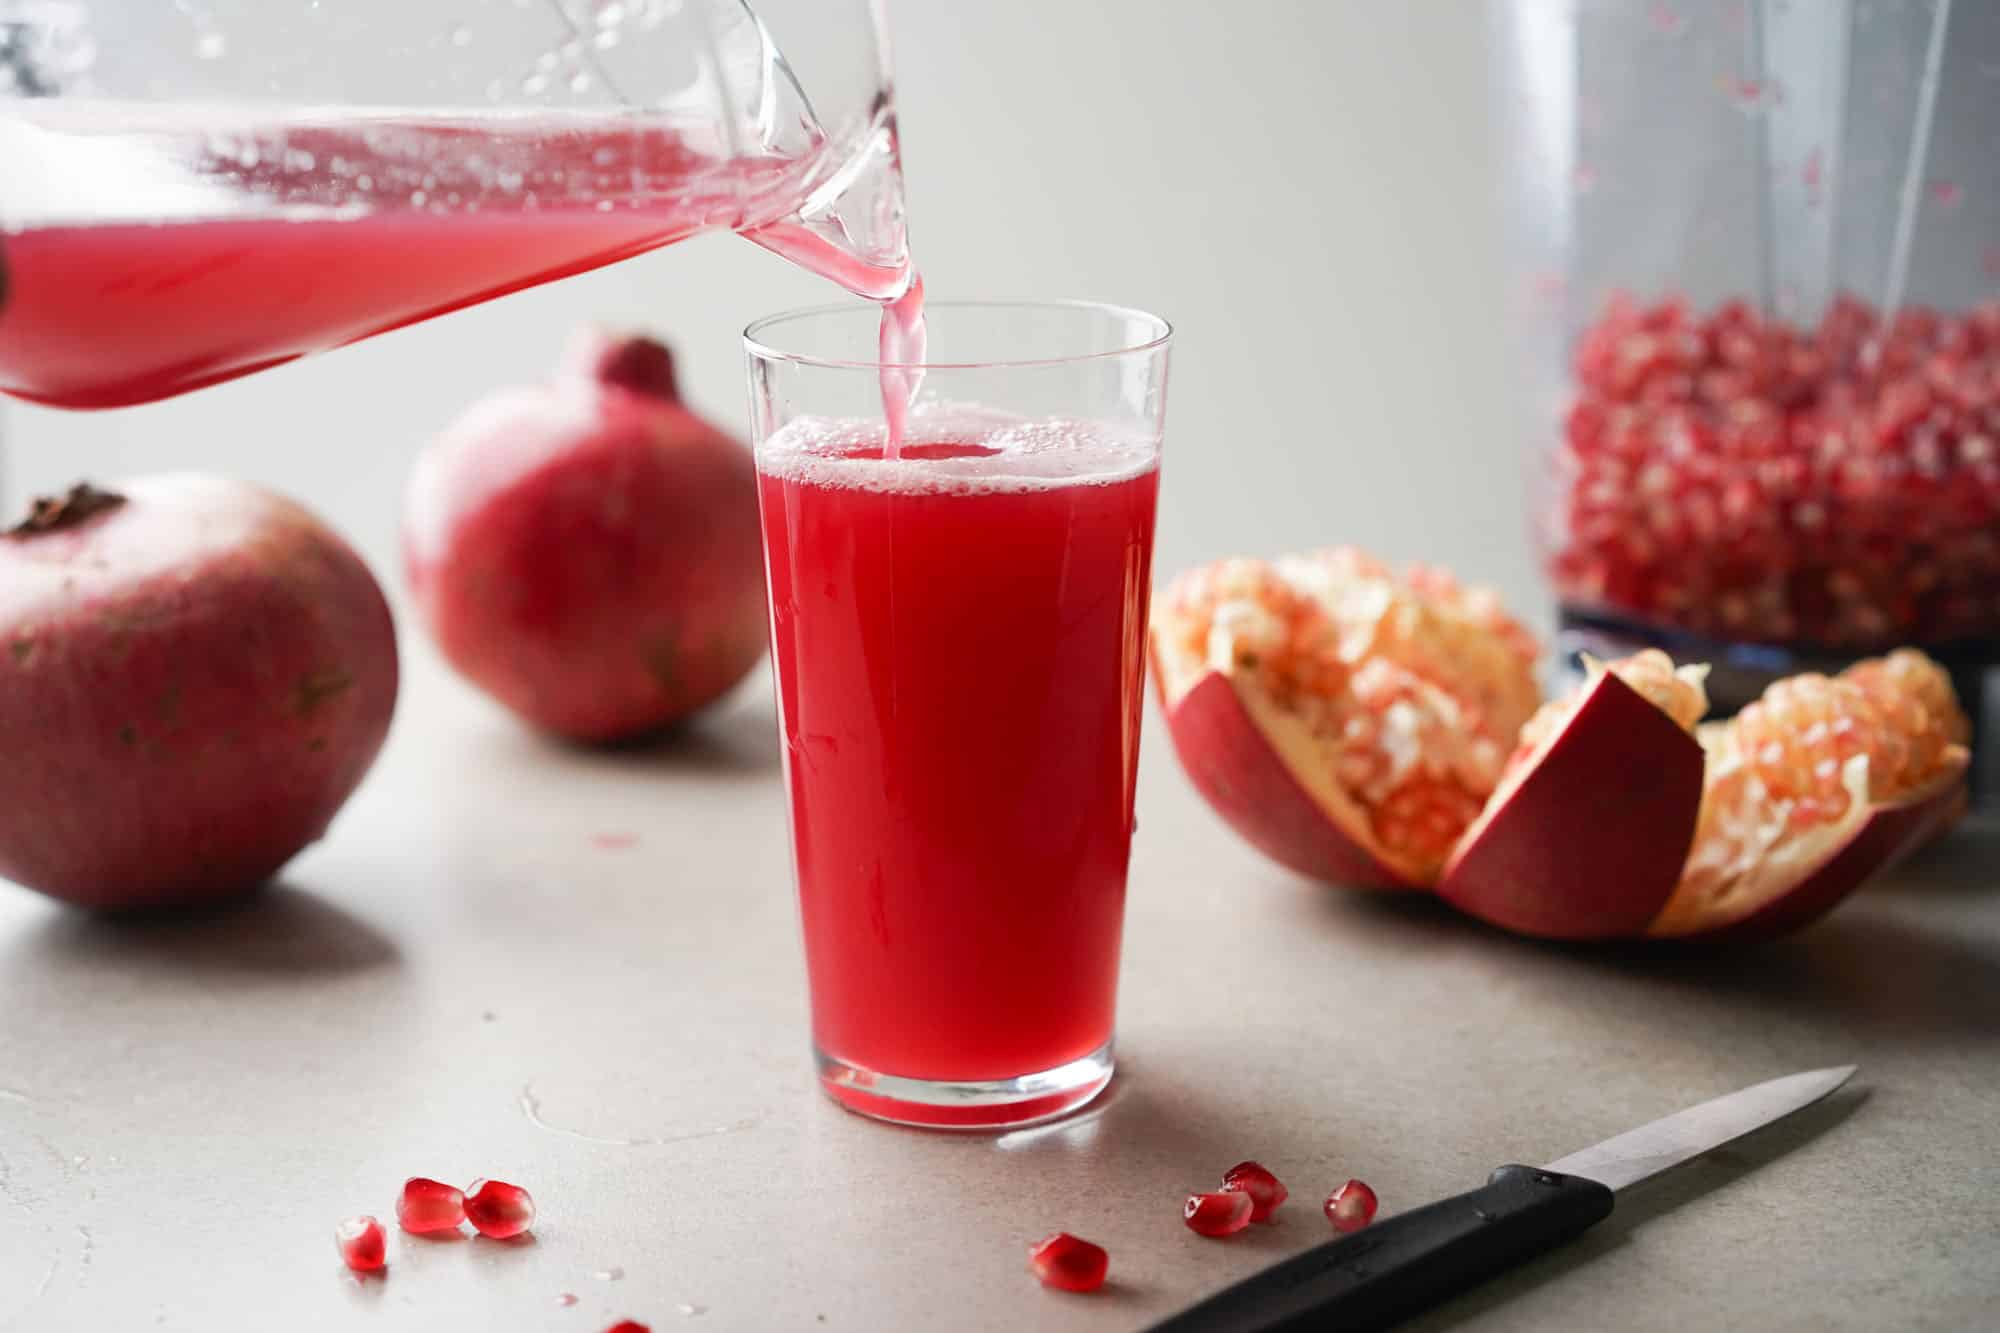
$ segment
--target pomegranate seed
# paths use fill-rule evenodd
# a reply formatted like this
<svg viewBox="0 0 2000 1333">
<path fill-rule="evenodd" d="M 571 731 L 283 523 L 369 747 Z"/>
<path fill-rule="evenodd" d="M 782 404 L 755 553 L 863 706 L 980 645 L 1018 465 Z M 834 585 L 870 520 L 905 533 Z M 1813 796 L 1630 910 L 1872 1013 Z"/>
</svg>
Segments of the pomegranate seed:
<svg viewBox="0 0 2000 1333">
<path fill-rule="evenodd" d="M 384 1230 L 374 1216 L 360 1215 L 343 1220 L 336 1228 L 336 1245 L 343 1261 L 350 1270 L 362 1273 L 379 1271 L 384 1267 L 386 1242 Z"/>
<path fill-rule="evenodd" d="M 1335 1229 L 1344 1233 L 1352 1233 L 1368 1225 L 1374 1218 L 1378 1205 L 1377 1197 L 1371 1187 L 1356 1179 L 1351 1179 L 1326 1199 L 1324 1207 L 1326 1216 Z"/>
<path fill-rule="evenodd" d="M 1240 1191 L 1249 1195 L 1253 1203 L 1252 1221 L 1263 1222 L 1270 1221 L 1273 1213 L 1288 1197 L 1288 1190 L 1272 1173 L 1255 1161 L 1245 1161 L 1229 1169 L 1222 1178 L 1222 1189 L 1226 1191 Z"/>
<path fill-rule="evenodd" d="M 2000 613 L 1986 590 L 2000 577 L 2000 547 L 1990 537 L 2000 519 L 2000 472 L 1985 461 L 2000 403 L 2000 301 L 1950 315 L 1909 307 L 1888 319 L 1852 297 L 1835 301 L 1814 329 L 1767 318 L 1746 302 L 1732 301 L 1699 318 L 1678 298 L 1646 306 L 1617 297 L 1579 340 L 1573 366 L 1576 388 L 1556 451 L 1563 481 L 1549 564 L 1558 589 L 1570 600 L 1697 632 L 1776 642 L 1806 640 L 1859 648 L 1894 640 L 1939 641 L 1987 636 L 2000 630 Z"/>
<path fill-rule="evenodd" d="M 1072 1292 L 1096 1291 L 1103 1283 L 1108 1269 L 1108 1254 L 1103 1248 L 1064 1232 L 1058 1232 L 1047 1237 L 1030 1249 L 1029 1268 L 1044 1285 Z"/>
<path fill-rule="evenodd" d="M 609 1327 L 604 1333 L 651 1333 L 650 1327 L 632 1320 L 623 1320 Z"/>
<path fill-rule="evenodd" d="M 509 1239 L 530 1230 L 535 1218 L 535 1206 L 528 1192 L 520 1187 L 502 1182 L 482 1179 L 474 1182 L 466 1193 L 464 1211 L 467 1219 L 480 1234 L 495 1239 Z"/>
<path fill-rule="evenodd" d="M 465 1219 L 465 1194 L 456 1187 L 429 1178 L 413 1177 L 406 1180 L 397 1202 L 396 1211 L 399 1224 L 404 1230 L 416 1233 L 427 1233 L 456 1230 Z"/>
<path fill-rule="evenodd" d="M 1249 1225 L 1254 1208 L 1253 1200 L 1248 1193 L 1236 1190 L 1226 1190 L 1218 1192 L 1188 1195 L 1184 1208 L 1184 1219 L 1187 1226 L 1199 1234 L 1210 1237 L 1224 1237 L 1241 1231 Z"/>
</svg>

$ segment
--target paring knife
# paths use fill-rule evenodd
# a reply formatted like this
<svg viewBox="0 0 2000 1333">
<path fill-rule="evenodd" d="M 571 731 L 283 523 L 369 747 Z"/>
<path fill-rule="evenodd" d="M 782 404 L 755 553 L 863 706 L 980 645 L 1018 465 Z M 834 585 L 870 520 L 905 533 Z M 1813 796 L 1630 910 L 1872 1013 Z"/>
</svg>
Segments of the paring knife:
<svg viewBox="0 0 2000 1333">
<path fill-rule="evenodd" d="M 1614 1193 L 1806 1107 L 1843 1085 L 1856 1070 L 1850 1065 L 1777 1078 L 1701 1103 L 1561 1158 L 1545 1167 L 1503 1165 L 1479 1189 L 1402 1213 L 1282 1262 L 1153 1327 L 1152 1333 L 1292 1333 L 1383 1328 L 1573 1238 L 1614 1211 Z"/>
</svg>

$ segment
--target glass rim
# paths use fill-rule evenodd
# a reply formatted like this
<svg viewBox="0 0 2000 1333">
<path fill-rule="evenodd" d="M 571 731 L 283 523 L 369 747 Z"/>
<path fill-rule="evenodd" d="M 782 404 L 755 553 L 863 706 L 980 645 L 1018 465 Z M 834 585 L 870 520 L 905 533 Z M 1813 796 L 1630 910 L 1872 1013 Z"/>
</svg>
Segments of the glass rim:
<svg viewBox="0 0 2000 1333">
<path fill-rule="evenodd" d="M 757 359 L 813 367 L 862 370 L 905 369 L 932 371 L 1027 368 L 1067 365 L 1146 353 L 1166 348 L 1175 336 L 1172 324 L 1163 317 L 1135 307 L 1084 299 L 956 299 L 925 302 L 925 311 L 964 309 L 1004 310 L 1009 309 L 1064 310 L 1123 316 L 1152 325 L 1152 337 L 1124 346 L 1064 356 L 1007 358 L 954 362 L 928 361 L 906 362 L 831 357 L 784 350 L 760 338 L 763 332 L 778 325 L 814 317 L 883 309 L 875 303 L 864 301 L 835 302 L 789 309 L 758 318 L 743 328 L 741 337 L 747 353 Z"/>
</svg>

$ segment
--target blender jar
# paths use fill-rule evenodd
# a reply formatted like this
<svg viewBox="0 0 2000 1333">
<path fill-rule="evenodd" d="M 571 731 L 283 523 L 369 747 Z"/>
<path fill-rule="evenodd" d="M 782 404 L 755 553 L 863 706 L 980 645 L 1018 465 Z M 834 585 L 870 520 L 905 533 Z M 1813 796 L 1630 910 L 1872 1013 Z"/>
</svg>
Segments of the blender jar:
<svg viewBox="0 0 2000 1333">
<path fill-rule="evenodd" d="M 1900 644 L 1917 644 L 1946 664 L 1976 721 L 1988 667 L 2000 658 L 2000 7 L 1929 0 L 1491 0 L 1515 319 L 1509 338 L 1524 349 L 1535 535 L 1559 603 L 1562 647 L 1610 656 L 1648 645 L 1716 665 L 1710 684 L 1719 712 L 1742 706 L 1778 674 L 1837 666 Z"/>
</svg>

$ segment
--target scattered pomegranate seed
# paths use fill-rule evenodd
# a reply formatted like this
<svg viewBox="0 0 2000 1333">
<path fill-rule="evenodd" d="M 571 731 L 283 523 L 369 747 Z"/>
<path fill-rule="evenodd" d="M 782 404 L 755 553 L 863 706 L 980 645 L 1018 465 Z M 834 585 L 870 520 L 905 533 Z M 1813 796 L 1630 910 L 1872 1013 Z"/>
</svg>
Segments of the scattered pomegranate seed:
<svg viewBox="0 0 2000 1333">
<path fill-rule="evenodd" d="M 651 1333 L 650 1327 L 632 1320 L 623 1320 L 606 1329 L 606 1333 Z"/>
<path fill-rule="evenodd" d="M 1255 1161 L 1244 1161 L 1231 1168 L 1223 1175 L 1221 1188 L 1225 1191 L 1239 1191 L 1249 1195 L 1253 1205 L 1251 1221 L 1270 1222 L 1273 1212 L 1288 1198 L 1288 1190 L 1272 1173 Z"/>
<path fill-rule="evenodd" d="M 360 1215 L 343 1220 L 336 1228 L 336 1245 L 343 1261 L 350 1270 L 362 1273 L 380 1271 L 385 1265 L 385 1232 L 374 1216 Z"/>
<path fill-rule="evenodd" d="M 495 1239 L 508 1239 L 528 1231 L 534 1223 L 535 1206 L 528 1192 L 520 1187 L 502 1182 L 482 1179 L 474 1182 L 467 1192 L 464 1204 L 466 1218 L 480 1234 Z"/>
<path fill-rule="evenodd" d="M 399 1224 L 404 1230 L 416 1233 L 427 1233 L 456 1230 L 466 1217 L 464 1193 L 456 1187 L 429 1178 L 413 1177 L 406 1180 L 396 1206 L 396 1213 Z"/>
<path fill-rule="evenodd" d="M 1374 1218 L 1378 1205 L 1377 1197 L 1370 1187 L 1357 1179 L 1351 1179 L 1326 1199 L 1324 1207 L 1326 1216 L 1335 1229 L 1344 1233 L 1352 1233 L 1368 1225 Z"/>
<path fill-rule="evenodd" d="M 1029 1257 L 1031 1270 L 1044 1285 L 1072 1292 L 1096 1291 L 1104 1282 L 1108 1268 L 1108 1254 L 1103 1248 L 1064 1232 L 1058 1232 L 1047 1237 L 1031 1248 Z"/>
<path fill-rule="evenodd" d="M 1224 1237 L 1241 1231 L 1249 1225 L 1254 1208 L 1254 1202 L 1248 1193 L 1235 1190 L 1226 1190 L 1218 1192 L 1188 1195 L 1184 1208 L 1184 1219 L 1187 1226 L 1199 1234 L 1210 1237 Z"/>
</svg>

